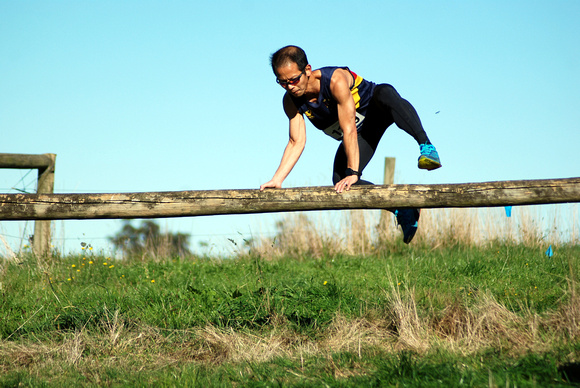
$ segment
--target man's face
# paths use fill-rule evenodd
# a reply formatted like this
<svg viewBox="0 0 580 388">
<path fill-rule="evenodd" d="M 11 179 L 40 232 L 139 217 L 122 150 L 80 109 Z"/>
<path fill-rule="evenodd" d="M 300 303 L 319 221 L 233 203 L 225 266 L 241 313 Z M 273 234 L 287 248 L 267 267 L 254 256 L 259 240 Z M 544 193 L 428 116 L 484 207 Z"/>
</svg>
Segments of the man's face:
<svg viewBox="0 0 580 388">
<path fill-rule="evenodd" d="M 296 63 L 291 62 L 276 69 L 277 81 L 281 86 L 294 96 L 299 97 L 303 95 L 306 91 L 309 77 L 311 73 L 311 69 L 310 65 L 307 65 L 304 71 L 300 71 Z"/>
</svg>

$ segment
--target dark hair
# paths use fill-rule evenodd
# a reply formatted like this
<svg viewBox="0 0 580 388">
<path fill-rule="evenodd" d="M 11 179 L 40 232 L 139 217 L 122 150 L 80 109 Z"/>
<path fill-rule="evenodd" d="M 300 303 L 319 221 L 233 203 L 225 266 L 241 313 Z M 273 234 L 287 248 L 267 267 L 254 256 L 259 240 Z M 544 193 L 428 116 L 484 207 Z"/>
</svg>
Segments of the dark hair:
<svg viewBox="0 0 580 388">
<path fill-rule="evenodd" d="M 300 71 L 304 71 L 308 64 L 308 60 L 306 54 L 303 49 L 297 46 L 290 45 L 282 48 L 277 51 L 271 55 L 270 60 L 273 72 L 276 76 L 276 69 L 281 67 L 290 63 L 296 63 Z"/>
</svg>

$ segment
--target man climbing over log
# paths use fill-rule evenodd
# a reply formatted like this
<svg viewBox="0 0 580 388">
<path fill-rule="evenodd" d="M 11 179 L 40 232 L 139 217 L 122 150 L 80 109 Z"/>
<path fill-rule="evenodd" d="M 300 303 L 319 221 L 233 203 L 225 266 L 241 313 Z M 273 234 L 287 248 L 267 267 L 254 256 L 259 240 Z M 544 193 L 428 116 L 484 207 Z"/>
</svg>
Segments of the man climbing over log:
<svg viewBox="0 0 580 388">
<path fill-rule="evenodd" d="M 286 91 L 283 100 L 283 108 L 289 120 L 289 140 L 282 157 L 279 167 L 270 181 L 261 185 L 260 190 L 268 188 L 281 188 L 282 183 L 296 164 L 304 149 L 306 140 L 305 114 L 314 126 L 340 142 L 334 161 L 333 174 L 333 183 L 338 194 L 349 189 L 353 185 L 373 184 L 361 178 L 362 172 L 371 159 L 385 130 L 394 123 L 414 138 L 420 146 L 420 154 L 417 166 L 422 169 L 433 170 L 442 166 L 437 152 L 427 136 L 416 111 L 411 104 L 400 96 L 393 86 L 386 84 L 376 84 L 366 80 L 346 67 L 323 67 L 314 71 L 308 61 L 305 52 L 297 46 L 285 46 L 271 55 L 271 65 L 277 81 Z M 403 231 L 403 241 L 409 244 L 417 231 L 420 209 L 412 208 L 391 209 Z"/>
</svg>

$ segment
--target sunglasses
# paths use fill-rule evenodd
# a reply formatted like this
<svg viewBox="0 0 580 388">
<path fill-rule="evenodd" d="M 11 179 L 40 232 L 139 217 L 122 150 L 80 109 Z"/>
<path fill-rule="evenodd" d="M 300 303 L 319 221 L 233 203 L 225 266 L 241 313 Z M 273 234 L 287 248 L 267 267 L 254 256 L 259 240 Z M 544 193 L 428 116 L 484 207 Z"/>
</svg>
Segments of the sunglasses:
<svg viewBox="0 0 580 388">
<path fill-rule="evenodd" d="M 286 87 L 289 85 L 296 86 L 294 85 L 298 84 L 303 74 L 305 74 L 305 71 L 302 71 L 301 74 L 291 79 L 289 79 L 285 81 L 283 81 L 277 78 L 276 81 L 279 85 L 285 88 Z"/>
</svg>

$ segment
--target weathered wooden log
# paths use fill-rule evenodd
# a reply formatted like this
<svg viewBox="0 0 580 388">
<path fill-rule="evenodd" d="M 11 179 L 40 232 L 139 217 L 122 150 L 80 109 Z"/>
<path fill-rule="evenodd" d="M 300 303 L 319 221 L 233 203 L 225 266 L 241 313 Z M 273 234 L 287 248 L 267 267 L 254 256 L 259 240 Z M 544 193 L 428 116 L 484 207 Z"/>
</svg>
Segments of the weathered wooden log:
<svg viewBox="0 0 580 388">
<path fill-rule="evenodd" d="M 410 207 L 427 208 L 458 207 L 481 207 L 580 202 L 580 177 L 567 179 L 506 181 L 458 184 L 355 186 L 350 191 L 337 194 L 332 187 L 306 187 L 302 188 L 255 190 L 226 190 L 93 194 L 0 194 L 0 220 L 65 219 L 159 218 L 227 214 L 239 214 L 298 211 L 349 209 L 377 209 Z"/>
</svg>

